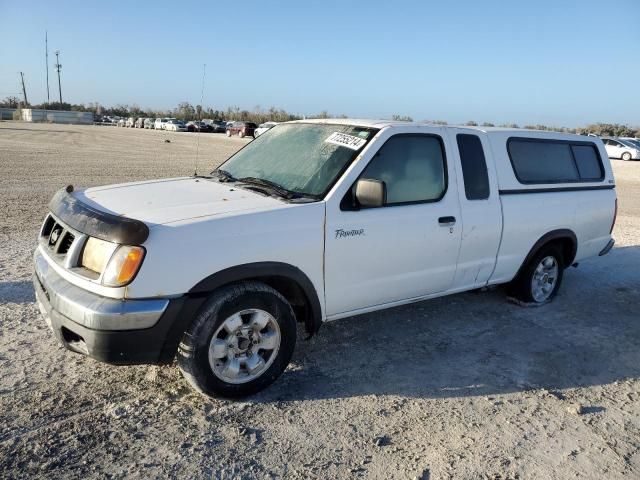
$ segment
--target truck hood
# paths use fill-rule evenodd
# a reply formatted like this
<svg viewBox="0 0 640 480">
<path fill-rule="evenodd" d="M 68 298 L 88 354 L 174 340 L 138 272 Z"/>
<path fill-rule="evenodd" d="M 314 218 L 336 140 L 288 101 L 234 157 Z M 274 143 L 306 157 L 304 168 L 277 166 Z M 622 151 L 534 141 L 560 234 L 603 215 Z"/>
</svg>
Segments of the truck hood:
<svg viewBox="0 0 640 480">
<path fill-rule="evenodd" d="M 220 183 L 214 180 L 202 178 L 187 177 L 130 183 L 91 188 L 73 193 L 80 201 L 95 209 L 139 220 L 151 227 L 155 224 L 164 224 L 194 218 L 258 210 L 269 210 L 286 205 L 277 199 L 239 188 L 230 183 Z"/>
</svg>

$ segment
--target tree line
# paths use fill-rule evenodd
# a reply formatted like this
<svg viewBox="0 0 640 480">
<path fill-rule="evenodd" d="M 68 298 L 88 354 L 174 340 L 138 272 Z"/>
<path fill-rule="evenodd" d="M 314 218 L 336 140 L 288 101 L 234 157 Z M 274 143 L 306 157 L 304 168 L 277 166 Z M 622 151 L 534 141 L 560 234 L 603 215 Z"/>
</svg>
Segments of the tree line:
<svg viewBox="0 0 640 480">
<path fill-rule="evenodd" d="M 303 116 L 285 111 L 284 109 L 273 107 L 266 109 L 257 106 L 252 110 L 242 109 L 238 107 L 228 107 L 224 109 L 204 108 L 200 105 L 193 105 L 186 101 L 178 104 L 175 108 L 167 110 L 141 109 L 138 105 L 120 104 L 108 107 L 97 103 L 79 104 L 61 103 L 45 103 L 29 106 L 32 108 L 53 110 L 90 111 L 99 116 L 140 117 L 158 118 L 163 117 L 175 117 L 187 121 L 201 119 L 209 119 L 229 121 L 247 121 L 259 124 L 269 121 L 281 122 L 297 120 L 304 118 L 348 118 L 343 114 L 331 114 L 325 110 L 316 114 Z M 640 126 L 631 126 L 624 124 L 594 123 L 581 127 L 573 128 L 549 126 L 539 124 L 533 125 L 525 124 L 522 129 L 565 132 L 585 135 L 590 133 L 600 136 L 640 137 Z M 489 122 L 468 121 L 464 124 L 468 126 L 522 128 L 517 124 L 511 123 L 495 125 Z M 8 97 L 0 102 L 0 108 L 19 108 L 23 104 L 18 97 Z M 390 118 L 395 121 L 405 121 L 412 122 L 413 118 L 409 116 L 395 114 Z M 448 125 L 446 121 L 425 119 L 424 122 L 440 125 Z"/>
</svg>

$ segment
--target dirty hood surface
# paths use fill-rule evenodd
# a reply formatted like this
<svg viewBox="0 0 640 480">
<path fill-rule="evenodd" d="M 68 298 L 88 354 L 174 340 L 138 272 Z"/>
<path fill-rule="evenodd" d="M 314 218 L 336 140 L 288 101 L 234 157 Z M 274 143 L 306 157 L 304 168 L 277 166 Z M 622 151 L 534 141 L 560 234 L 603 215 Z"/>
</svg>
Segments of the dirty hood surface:
<svg viewBox="0 0 640 480">
<path fill-rule="evenodd" d="M 94 208 L 118 215 L 143 221 L 151 227 L 155 224 L 164 224 L 194 218 L 235 213 L 253 210 L 266 210 L 283 207 L 287 204 L 274 198 L 234 186 L 234 183 L 220 183 L 215 180 L 188 177 L 157 180 L 95 187 L 73 193 L 79 200 Z"/>
</svg>

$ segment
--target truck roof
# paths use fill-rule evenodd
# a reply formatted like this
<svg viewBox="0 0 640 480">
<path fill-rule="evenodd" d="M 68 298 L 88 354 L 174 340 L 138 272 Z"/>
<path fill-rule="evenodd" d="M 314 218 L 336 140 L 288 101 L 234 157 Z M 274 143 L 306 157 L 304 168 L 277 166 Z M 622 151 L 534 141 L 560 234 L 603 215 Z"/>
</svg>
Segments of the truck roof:
<svg viewBox="0 0 640 480">
<path fill-rule="evenodd" d="M 288 123 L 307 123 L 347 125 L 375 128 L 381 129 L 384 128 L 405 127 L 410 126 L 418 127 L 422 126 L 463 129 L 488 133 L 497 132 L 531 133 L 548 137 L 585 137 L 575 134 L 546 130 L 537 130 L 508 127 L 488 127 L 482 126 L 448 125 L 436 124 L 425 122 L 414 122 L 387 120 L 344 118 L 328 118 L 326 119 L 309 119 L 293 121 Z"/>
</svg>

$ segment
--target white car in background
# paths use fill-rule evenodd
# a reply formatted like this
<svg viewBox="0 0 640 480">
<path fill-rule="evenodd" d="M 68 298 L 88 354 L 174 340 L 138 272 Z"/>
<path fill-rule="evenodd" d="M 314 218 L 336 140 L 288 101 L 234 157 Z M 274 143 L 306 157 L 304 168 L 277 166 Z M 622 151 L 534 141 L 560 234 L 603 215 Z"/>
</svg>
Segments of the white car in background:
<svg viewBox="0 0 640 480">
<path fill-rule="evenodd" d="M 187 128 L 185 124 L 181 121 L 176 119 L 170 119 L 165 123 L 163 128 L 168 131 L 181 132 L 186 132 Z"/>
<path fill-rule="evenodd" d="M 634 145 L 638 148 L 640 148 L 640 138 L 626 137 L 620 137 L 620 139 L 628 143 L 630 143 Z"/>
<path fill-rule="evenodd" d="M 609 158 L 621 159 L 626 161 L 631 160 L 640 160 L 640 147 L 629 141 L 618 138 L 602 138 L 606 150 Z"/>
<path fill-rule="evenodd" d="M 167 118 L 156 118 L 154 125 L 154 129 L 157 130 L 163 130 L 165 129 L 165 125 L 169 119 Z"/>
<path fill-rule="evenodd" d="M 255 129 L 254 135 L 256 138 L 270 129 L 279 124 L 277 123 L 279 122 L 267 122 L 260 124 L 256 130 Z"/>
</svg>

